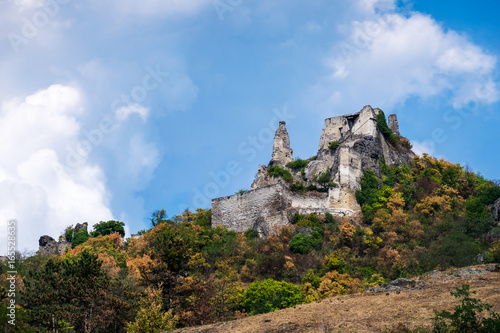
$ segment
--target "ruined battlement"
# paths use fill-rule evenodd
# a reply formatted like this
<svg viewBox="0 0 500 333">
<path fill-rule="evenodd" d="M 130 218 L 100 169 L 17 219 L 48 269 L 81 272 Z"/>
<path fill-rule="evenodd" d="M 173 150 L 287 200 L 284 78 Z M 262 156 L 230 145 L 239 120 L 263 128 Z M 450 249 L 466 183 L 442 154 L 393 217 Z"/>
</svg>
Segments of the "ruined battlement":
<svg viewBox="0 0 500 333">
<path fill-rule="evenodd" d="M 377 116 L 381 110 L 366 106 L 357 113 L 327 118 L 321 134 L 317 155 L 308 162 L 307 166 L 300 170 L 290 169 L 286 165 L 293 161 L 293 151 L 290 147 L 290 141 L 285 122 L 280 123 L 275 135 L 272 157 L 268 165 L 260 165 L 250 191 L 212 200 L 212 225 L 226 225 L 231 230 L 243 232 L 251 228 L 258 231 L 264 237 L 289 224 L 289 217 L 296 212 L 303 214 L 317 213 L 324 214 L 328 212 L 337 216 L 352 216 L 359 212 L 361 208 L 355 199 L 355 192 L 359 187 L 361 177 L 364 171 L 371 169 L 381 178 L 380 163 L 382 159 L 389 165 L 409 164 L 415 155 L 410 149 L 396 148 L 388 144 L 377 126 Z M 308 186 L 321 186 L 317 182 L 317 177 L 326 173 L 330 176 L 331 183 L 324 193 L 313 191 L 302 193 L 290 191 L 290 183 Z M 293 180 L 287 183 L 279 176 L 270 175 L 269 170 L 274 164 L 291 172 Z M 394 133 L 399 135 L 399 127 L 396 115 L 390 115 L 388 126 Z M 336 142 L 335 146 L 330 144 Z"/>
</svg>

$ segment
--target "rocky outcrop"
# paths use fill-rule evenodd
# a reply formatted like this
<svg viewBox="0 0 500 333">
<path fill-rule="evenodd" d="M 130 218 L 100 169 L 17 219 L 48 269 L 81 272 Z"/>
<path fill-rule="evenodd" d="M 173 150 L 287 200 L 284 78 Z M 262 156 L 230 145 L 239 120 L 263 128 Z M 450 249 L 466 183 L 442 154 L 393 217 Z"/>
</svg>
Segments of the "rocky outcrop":
<svg viewBox="0 0 500 333">
<path fill-rule="evenodd" d="M 264 165 L 259 165 L 259 168 L 256 177 L 251 186 L 251 190 L 254 190 L 258 188 L 261 188 L 276 184 L 278 183 L 279 179 L 278 177 L 274 177 L 268 174 L 268 169 L 269 168 Z"/>
<path fill-rule="evenodd" d="M 412 280 L 403 278 L 400 278 L 384 284 L 378 287 L 373 287 L 368 289 L 367 292 L 377 293 L 384 292 L 399 292 L 403 290 L 421 289 L 425 282 L 418 280 Z"/>
<path fill-rule="evenodd" d="M 500 221 L 500 197 L 499 200 L 498 198 L 492 206 L 491 211 L 491 212 L 495 220 L 496 221 Z"/>
<path fill-rule="evenodd" d="M 71 243 L 66 241 L 57 242 L 55 239 L 47 235 L 45 235 L 40 237 L 39 242 L 39 254 L 48 256 L 56 254 L 60 255 L 64 255 L 66 249 L 70 247 L 71 247 Z"/>
<path fill-rule="evenodd" d="M 74 228 L 74 232 L 77 233 L 83 230 L 88 230 L 88 223 L 86 222 L 82 222 L 84 223 L 77 223 L 75 227 Z"/>
<path fill-rule="evenodd" d="M 279 126 L 276 132 L 274 140 L 272 156 L 270 164 L 271 165 L 277 164 L 281 166 L 285 166 L 288 163 L 293 161 L 293 151 L 290 147 L 290 142 L 288 133 L 285 126 L 286 124 L 284 121 L 280 121 Z"/>
</svg>

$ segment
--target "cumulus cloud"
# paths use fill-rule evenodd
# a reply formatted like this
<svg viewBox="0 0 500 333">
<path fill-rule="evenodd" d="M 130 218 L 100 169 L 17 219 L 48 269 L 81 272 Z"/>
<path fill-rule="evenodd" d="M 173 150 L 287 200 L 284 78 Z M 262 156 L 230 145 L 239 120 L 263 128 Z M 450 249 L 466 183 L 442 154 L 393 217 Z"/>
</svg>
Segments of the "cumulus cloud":
<svg viewBox="0 0 500 333">
<path fill-rule="evenodd" d="M 350 24 L 347 38 L 337 44 L 330 56 L 324 60 L 330 71 L 330 76 L 320 84 L 329 88 L 329 95 L 335 95 L 339 105 L 349 105 L 350 101 L 365 101 L 386 108 L 390 108 L 412 97 L 428 98 L 442 94 L 451 96 L 448 103 L 456 107 L 461 107 L 470 102 L 491 103 L 498 100 L 498 91 L 493 78 L 493 71 L 496 66 L 496 58 L 475 45 L 464 36 L 450 30 L 445 31 L 442 26 L 429 16 L 415 12 L 408 16 L 392 13 L 374 15 L 372 20 L 354 21 Z M 358 3 L 365 8 L 375 8 L 382 4 L 390 8 L 391 1 L 362 0 Z M 329 97 L 321 94 L 319 98 L 327 101 Z M 312 94 L 318 94 L 315 87 Z"/>
<path fill-rule="evenodd" d="M 109 196 L 106 186 L 106 179 L 101 168 L 88 162 L 87 157 L 82 156 L 82 163 L 73 167 L 68 166 L 66 162 L 68 147 L 77 146 L 82 127 L 78 120 L 78 115 L 82 113 L 82 94 L 77 88 L 60 85 L 53 85 L 45 89 L 28 96 L 23 100 L 12 100 L 2 105 L 0 116 L 0 154 L 3 158 L 0 170 L 0 244 L 6 244 L 6 228 L 7 220 L 15 218 L 18 222 L 18 235 L 19 249 L 36 249 L 38 238 L 45 233 L 56 238 L 67 225 L 87 221 L 92 224 L 100 221 L 113 218 L 109 205 Z"/>
</svg>

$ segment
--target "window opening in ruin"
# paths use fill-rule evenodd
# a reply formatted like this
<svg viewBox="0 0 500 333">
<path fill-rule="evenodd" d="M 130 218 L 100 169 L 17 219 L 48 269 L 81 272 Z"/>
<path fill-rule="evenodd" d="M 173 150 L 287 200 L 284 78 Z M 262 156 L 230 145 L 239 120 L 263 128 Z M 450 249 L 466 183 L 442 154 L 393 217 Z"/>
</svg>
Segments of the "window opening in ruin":
<svg viewBox="0 0 500 333">
<path fill-rule="evenodd" d="M 341 138 L 343 135 L 343 128 L 341 127 L 339 128 L 340 134 Z"/>
</svg>

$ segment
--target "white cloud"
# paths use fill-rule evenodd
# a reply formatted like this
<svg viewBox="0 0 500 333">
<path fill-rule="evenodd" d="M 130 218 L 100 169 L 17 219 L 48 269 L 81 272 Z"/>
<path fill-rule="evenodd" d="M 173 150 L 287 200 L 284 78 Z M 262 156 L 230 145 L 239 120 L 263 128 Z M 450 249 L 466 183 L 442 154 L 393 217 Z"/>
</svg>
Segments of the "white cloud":
<svg viewBox="0 0 500 333">
<path fill-rule="evenodd" d="M 144 107 L 141 105 L 136 103 L 128 106 L 124 106 L 118 109 L 115 113 L 117 119 L 121 122 L 125 121 L 132 114 L 138 114 L 144 122 L 146 121 L 149 114 L 149 109 Z"/>
<path fill-rule="evenodd" d="M 18 249 L 36 249 L 38 245 L 37 241 L 40 236 L 46 234 L 56 238 L 67 225 L 87 221 L 92 224 L 104 220 L 113 218 L 109 205 L 109 195 L 106 189 L 106 179 L 101 169 L 97 166 L 90 164 L 85 156 L 80 164 L 72 168 L 65 164 L 68 151 L 68 147 L 77 146 L 82 127 L 76 117 L 82 113 L 82 96 L 79 90 L 70 86 L 54 85 L 26 97 L 24 101 L 14 100 L 2 105 L 0 115 L 0 153 L 3 157 L 0 169 L 0 232 L 1 253 L 6 250 L 5 228 L 8 219 L 18 219 Z"/>
<path fill-rule="evenodd" d="M 385 11 L 392 10 L 396 7 L 395 2 L 397 1 L 393 0 L 359 0 L 357 3 L 359 9 L 368 13 L 373 14 L 377 11 Z"/>
<path fill-rule="evenodd" d="M 17 6 L 18 6 L 19 10 L 22 11 L 26 10 L 39 8 L 43 6 L 44 2 L 44 0 L 15 0 L 11 1 Z"/>
<path fill-rule="evenodd" d="M 324 61 L 331 70 L 329 77 L 321 85 L 329 87 L 330 94 L 334 92 L 342 94 L 342 100 L 338 102 L 341 106 L 356 107 L 350 103 L 370 104 L 384 108 L 390 108 L 414 96 L 426 98 L 443 94 L 450 94 L 449 103 L 458 108 L 469 102 L 490 103 L 498 100 L 498 91 L 492 77 L 497 58 L 486 53 L 463 36 L 453 31 L 446 31 L 431 17 L 418 13 L 412 13 L 409 17 L 392 13 L 390 14 L 374 14 L 375 19 L 351 22 L 349 37 L 337 45 L 331 55 Z M 391 1 L 375 1 L 368 0 L 359 2 L 367 9 L 382 3 L 390 7 Z M 328 95 L 319 97 L 326 101 Z"/>
<path fill-rule="evenodd" d="M 411 141 L 411 143 L 413 147 L 412 149 L 414 153 L 420 156 L 422 156 L 425 152 L 429 155 L 434 156 L 435 152 L 435 146 L 434 142 L 430 141 L 425 141 L 421 142 L 415 141 Z"/>
</svg>

